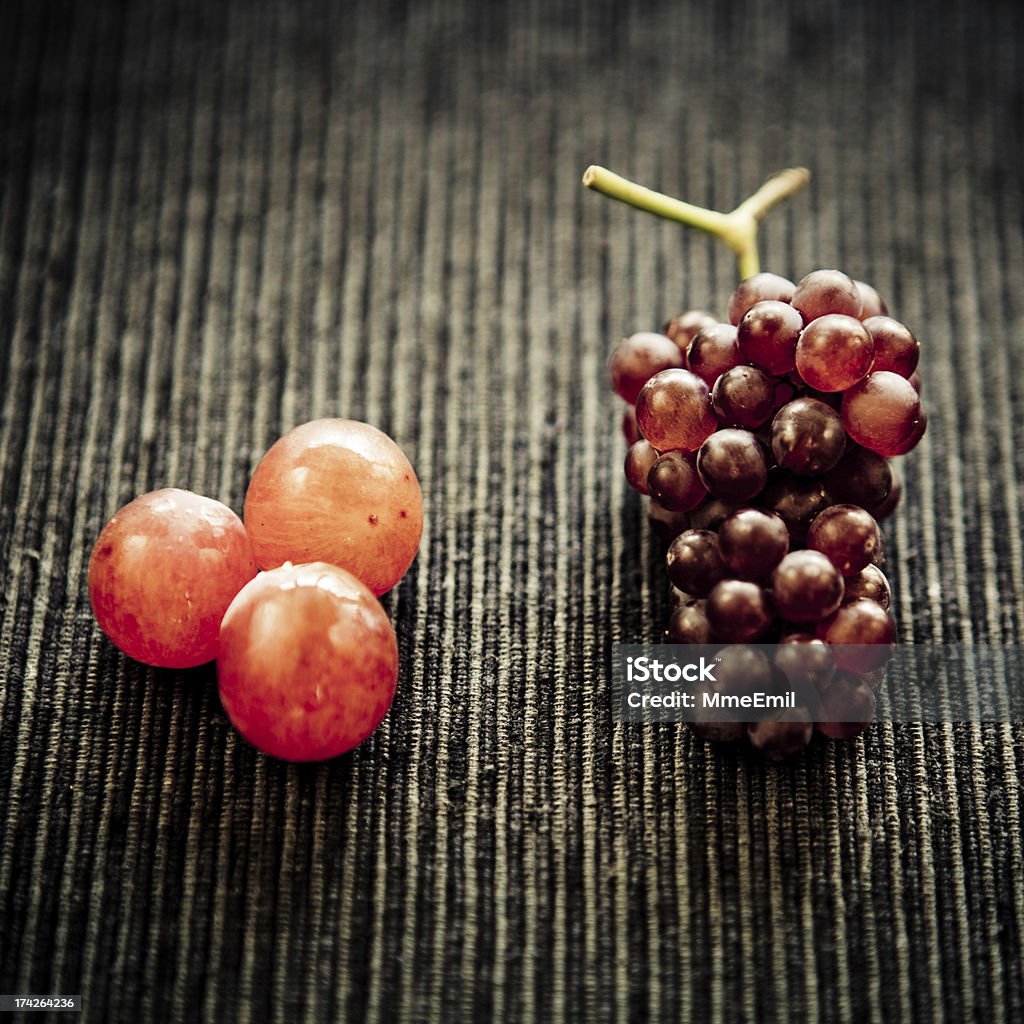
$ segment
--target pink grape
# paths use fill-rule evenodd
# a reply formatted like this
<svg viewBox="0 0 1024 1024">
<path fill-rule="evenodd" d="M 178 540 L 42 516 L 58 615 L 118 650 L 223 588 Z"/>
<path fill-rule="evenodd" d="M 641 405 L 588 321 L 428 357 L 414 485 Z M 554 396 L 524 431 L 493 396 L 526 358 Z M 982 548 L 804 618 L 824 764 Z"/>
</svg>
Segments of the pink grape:
<svg viewBox="0 0 1024 1024">
<path fill-rule="evenodd" d="M 218 631 L 226 608 L 242 587 L 256 575 L 257 567 L 251 542 L 238 515 L 219 502 L 182 489 L 167 488 L 141 495 L 117 512 L 104 527 L 92 552 L 88 573 L 89 598 L 99 626 L 118 648 L 133 659 L 156 667 L 185 668 L 203 664 L 216 657 Z"/>
<path fill-rule="evenodd" d="M 802 379 L 813 388 L 825 392 L 842 392 L 863 378 L 872 366 L 874 347 L 872 336 L 863 324 L 853 317 L 837 314 L 826 314 L 815 319 L 802 331 L 796 346 L 796 367 Z"/>
<path fill-rule="evenodd" d="M 710 394 L 707 386 L 701 378 L 685 369 L 667 369 L 655 375 L 645 385 L 638 396 L 636 406 L 637 423 L 642 436 L 660 452 L 672 450 L 696 451 L 707 437 L 715 431 L 718 425 L 710 406 Z"/>
<path fill-rule="evenodd" d="M 743 280 L 737 287 L 731 296 L 728 307 L 728 319 L 734 325 L 738 325 L 747 311 L 755 304 L 764 301 L 779 301 L 788 303 L 793 295 L 795 287 L 792 281 L 772 273 L 761 272 Z"/>
<path fill-rule="evenodd" d="M 615 348 L 609 360 L 608 368 L 613 390 L 629 403 L 634 403 L 641 389 L 650 377 L 664 369 L 684 367 L 684 356 L 674 341 L 664 335 L 650 332 L 640 332 L 625 339 Z"/>
<path fill-rule="evenodd" d="M 313 761 L 336 757 L 363 742 L 378 727 L 393 701 L 398 673 L 397 639 L 386 613 L 369 588 L 349 572 L 324 562 L 301 565 L 287 564 L 259 575 L 239 593 L 225 613 L 220 632 L 217 669 L 220 699 L 234 727 L 262 752 L 288 761 Z"/>
<path fill-rule="evenodd" d="M 320 419 L 293 428 L 272 446 L 254 471 L 245 500 L 244 517 L 261 568 L 270 569 L 289 561 L 295 563 L 325 561 L 351 571 L 379 596 L 400 581 L 417 554 L 423 526 L 422 496 L 415 472 L 404 454 L 390 437 L 368 424 L 344 419 Z"/>
<path fill-rule="evenodd" d="M 921 411 L 920 397 L 908 380 L 892 371 L 877 371 L 870 374 L 844 393 L 842 404 L 842 420 L 847 433 L 856 443 L 883 456 L 895 455 L 917 426 Z"/>
<path fill-rule="evenodd" d="M 826 314 L 842 314 L 859 319 L 863 311 L 863 304 L 860 293 L 855 284 L 848 276 L 837 270 L 822 269 L 811 272 L 798 283 L 790 302 L 801 314 L 806 324 Z"/>
</svg>

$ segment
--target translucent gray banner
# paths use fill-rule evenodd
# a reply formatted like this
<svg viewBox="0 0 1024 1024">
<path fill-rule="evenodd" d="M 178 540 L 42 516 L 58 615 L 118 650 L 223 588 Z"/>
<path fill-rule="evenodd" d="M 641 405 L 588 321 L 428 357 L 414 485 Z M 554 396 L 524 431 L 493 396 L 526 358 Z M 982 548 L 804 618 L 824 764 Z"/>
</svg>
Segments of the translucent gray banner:
<svg viewBox="0 0 1024 1024">
<path fill-rule="evenodd" d="M 630 723 L 805 720 L 842 723 L 876 720 L 906 723 L 990 722 L 1024 722 L 1024 647 L 956 645 L 847 645 L 831 647 L 819 643 L 752 644 L 708 647 L 661 644 L 613 646 L 611 698 L 615 720 Z"/>
</svg>

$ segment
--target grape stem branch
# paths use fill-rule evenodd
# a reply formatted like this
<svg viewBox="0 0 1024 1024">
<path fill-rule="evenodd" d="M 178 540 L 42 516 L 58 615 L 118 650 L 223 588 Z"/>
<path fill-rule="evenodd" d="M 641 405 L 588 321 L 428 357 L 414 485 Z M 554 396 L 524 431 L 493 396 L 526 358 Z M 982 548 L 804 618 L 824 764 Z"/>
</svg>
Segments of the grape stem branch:
<svg viewBox="0 0 1024 1024">
<path fill-rule="evenodd" d="M 727 244 L 737 256 L 740 278 L 744 279 L 759 272 L 760 266 L 757 241 L 758 225 L 770 209 L 805 185 L 810 180 L 810 172 L 805 168 L 789 168 L 774 174 L 757 191 L 729 213 L 718 212 L 684 202 L 632 182 L 600 166 L 589 166 L 582 177 L 583 185 L 605 195 L 655 215 L 700 229 L 719 238 Z"/>
</svg>

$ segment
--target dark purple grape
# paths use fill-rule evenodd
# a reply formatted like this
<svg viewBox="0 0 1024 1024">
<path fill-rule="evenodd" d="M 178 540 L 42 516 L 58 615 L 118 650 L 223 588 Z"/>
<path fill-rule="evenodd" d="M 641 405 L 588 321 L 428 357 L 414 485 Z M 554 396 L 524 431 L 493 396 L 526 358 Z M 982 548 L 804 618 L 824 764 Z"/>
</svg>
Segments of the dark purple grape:
<svg viewBox="0 0 1024 1024">
<path fill-rule="evenodd" d="M 648 494 L 648 476 L 651 468 L 659 457 L 658 451 L 645 440 L 641 439 L 630 446 L 626 454 L 624 465 L 624 474 L 630 487 L 642 494 Z"/>
<path fill-rule="evenodd" d="M 889 463 L 884 457 L 851 443 L 838 463 L 822 479 L 830 497 L 835 503 L 857 505 L 870 510 L 885 500 L 892 486 L 893 478 Z"/>
<path fill-rule="evenodd" d="M 703 601 L 676 607 L 670 618 L 667 631 L 667 638 L 671 643 L 683 644 L 709 645 L 712 641 L 712 634 L 710 624 L 707 618 Z"/>
<path fill-rule="evenodd" d="M 867 565 L 860 572 L 845 579 L 845 587 L 843 604 L 848 604 L 861 598 L 867 598 L 878 604 L 884 609 L 889 609 L 891 601 L 891 589 L 885 574 L 875 565 Z"/>
<path fill-rule="evenodd" d="M 648 381 L 641 390 L 636 403 L 637 424 L 642 435 L 661 452 L 672 450 L 696 451 L 707 437 L 717 429 L 718 425 L 710 407 L 709 387 L 698 377 L 685 369 L 668 369 L 657 374 Z"/>
<path fill-rule="evenodd" d="M 794 685 L 818 688 L 830 679 L 835 669 L 835 663 L 829 646 L 823 641 L 808 633 L 794 633 L 782 638 L 774 653 L 774 663 Z"/>
<path fill-rule="evenodd" d="M 737 341 L 737 329 L 730 324 L 718 324 L 702 328 L 691 340 L 686 352 L 687 365 L 690 371 L 700 377 L 711 388 L 722 374 L 742 362 Z"/>
<path fill-rule="evenodd" d="M 896 625 L 891 613 L 874 602 L 865 598 L 861 598 L 842 607 L 830 618 L 819 624 L 817 635 L 831 645 L 838 668 L 861 675 L 879 669 L 891 656 L 896 638 Z"/>
<path fill-rule="evenodd" d="M 868 509 L 877 522 L 881 522 L 890 516 L 898 505 L 901 498 L 903 486 L 902 474 L 899 468 L 898 462 L 889 463 L 892 474 L 892 484 L 888 495 L 881 503 Z"/>
<path fill-rule="evenodd" d="M 862 281 L 854 280 L 854 284 L 861 299 L 862 309 L 860 316 L 862 320 L 878 315 L 886 315 L 888 311 L 885 302 L 874 287 Z"/>
<path fill-rule="evenodd" d="M 917 340 L 907 327 L 898 321 L 887 316 L 874 316 L 864 321 L 864 326 L 871 335 L 874 345 L 874 359 L 871 371 L 887 370 L 909 379 L 915 371 L 919 360 L 920 347 Z"/>
<path fill-rule="evenodd" d="M 777 567 L 772 576 L 772 590 L 777 610 L 783 619 L 793 623 L 816 622 L 829 616 L 839 608 L 844 590 L 843 579 L 829 559 L 817 551 L 802 550 L 789 553 Z"/>
<path fill-rule="evenodd" d="M 863 732 L 875 718 L 875 697 L 871 688 L 864 680 L 847 672 L 837 672 L 829 682 L 819 690 L 819 714 L 823 720 L 817 723 L 817 729 L 827 737 L 838 740 L 851 739 Z"/>
<path fill-rule="evenodd" d="M 711 531 L 691 529 L 679 535 L 672 541 L 666 556 L 667 571 L 672 584 L 684 593 L 700 598 L 706 597 L 715 585 L 725 577 L 725 569 L 720 553 L 717 535 Z"/>
<path fill-rule="evenodd" d="M 771 606 L 766 594 L 756 583 L 726 578 L 714 586 L 707 598 L 706 613 L 714 634 L 721 640 L 731 643 L 747 643 L 762 637 L 769 629 L 773 621 Z"/>
<path fill-rule="evenodd" d="M 767 479 L 768 466 L 764 450 L 753 434 L 748 431 L 726 428 L 711 434 L 700 447 L 697 456 L 697 468 L 704 485 L 710 493 L 726 501 L 739 502 L 747 501 L 761 492 Z"/>
<path fill-rule="evenodd" d="M 608 368 L 612 387 L 617 394 L 630 404 L 635 402 L 642 388 L 649 378 L 666 369 L 683 367 L 683 357 L 676 344 L 669 337 L 651 332 L 641 332 L 624 339 L 613 351 L 609 361 Z"/>
<path fill-rule="evenodd" d="M 823 510 L 810 525 L 807 538 L 807 548 L 823 553 L 844 577 L 854 576 L 871 563 L 881 551 L 882 544 L 881 535 L 875 520 L 864 508 L 850 504 L 832 505 Z"/>
<path fill-rule="evenodd" d="M 698 505 L 707 493 L 696 470 L 695 459 L 692 454 L 672 450 L 658 457 L 649 470 L 647 484 L 648 492 L 655 501 L 664 508 L 676 512 L 688 511 Z"/>
<path fill-rule="evenodd" d="M 653 533 L 662 540 L 668 542 L 689 528 L 690 524 L 690 515 L 685 512 L 676 512 L 662 508 L 657 502 L 648 501 L 647 518 Z"/>
<path fill-rule="evenodd" d="M 826 314 L 815 319 L 804 328 L 796 345 L 795 354 L 796 367 L 802 379 L 811 387 L 823 392 L 843 392 L 866 376 L 871 368 L 874 357 L 874 342 L 865 325 L 854 317 L 837 314 Z"/>
<path fill-rule="evenodd" d="M 790 532 L 791 546 L 804 543 L 810 523 L 829 503 L 829 497 L 820 480 L 796 476 L 783 471 L 767 484 L 759 503 L 779 514 L 786 524 Z"/>
<path fill-rule="evenodd" d="M 712 407 L 722 425 L 745 428 L 753 430 L 766 422 L 774 411 L 775 383 L 766 373 L 756 367 L 743 365 L 731 368 L 719 377 L 712 390 Z"/>
<path fill-rule="evenodd" d="M 710 495 L 702 504 L 691 512 L 691 526 L 696 529 L 717 531 L 722 521 L 739 508 L 737 504 L 725 502 Z"/>
<path fill-rule="evenodd" d="M 779 467 L 804 476 L 819 476 L 835 466 L 844 452 L 846 438 L 840 415 L 826 404 L 816 399 L 801 396 L 786 404 L 774 416 L 771 429 L 771 446 L 774 457 Z"/>
<path fill-rule="evenodd" d="M 764 301 L 779 301 L 788 303 L 792 297 L 795 287 L 792 281 L 771 273 L 761 272 L 748 278 L 740 283 L 730 298 L 728 309 L 728 319 L 734 325 L 738 325 L 746 312 L 755 304 Z"/>
<path fill-rule="evenodd" d="M 672 318 L 663 325 L 662 333 L 672 339 L 684 355 L 691 340 L 701 329 L 715 325 L 718 321 L 716 317 L 706 312 L 698 310 L 690 310 Z"/>
<path fill-rule="evenodd" d="M 796 286 L 791 303 L 801 314 L 805 322 L 809 323 L 818 317 L 834 313 L 860 318 L 863 308 L 859 292 L 854 282 L 839 270 L 815 270 L 804 277 Z"/>
<path fill-rule="evenodd" d="M 800 708 L 788 713 L 790 717 L 783 721 L 759 721 L 748 724 L 748 736 L 752 746 L 768 759 L 774 761 L 781 761 L 805 749 L 811 741 L 813 734 L 813 726 L 806 708 Z"/>
<path fill-rule="evenodd" d="M 720 526 L 718 536 L 720 553 L 725 564 L 732 575 L 745 580 L 758 581 L 765 580 L 787 553 L 789 546 L 789 533 L 785 523 L 777 514 L 759 509 L 747 508 L 738 511 L 727 517 Z"/>
<path fill-rule="evenodd" d="M 632 445 L 641 438 L 636 423 L 635 409 L 633 405 L 627 405 L 624 410 L 621 422 L 621 429 L 627 445 Z"/>
<path fill-rule="evenodd" d="M 797 343 L 804 325 L 800 314 L 786 303 L 775 301 L 764 301 L 752 306 L 744 315 L 737 328 L 737 339 L 740 352 L 745 360 L 776 376 L 794 370 Z"/>
<path fill-rule="evenodd" d="M 773 681 L 772 667 L 764 652 L 755 647 L 741 643 L 723 647 L 716 656 L 715 683 L 713 689 L 721 694 L 741 696 L 754 691 L 766 691 L 770 689 Z"/>
</svg>

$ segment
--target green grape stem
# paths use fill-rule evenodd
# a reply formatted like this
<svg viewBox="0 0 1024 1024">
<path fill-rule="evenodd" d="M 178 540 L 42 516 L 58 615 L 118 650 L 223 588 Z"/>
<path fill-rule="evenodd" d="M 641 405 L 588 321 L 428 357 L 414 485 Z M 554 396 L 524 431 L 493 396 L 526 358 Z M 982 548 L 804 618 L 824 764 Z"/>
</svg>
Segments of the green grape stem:
<svg viewBox="0 0 1024 1024">
<path fill-rule="evenodd" d="M 805 168 L 789 168 L 772 175 L 757 191 L 729 213 L 722 213 L 687 203 L 632 182 L 600 166 L 592 165 L 585 171 L 582 181 L 584 186 L 639 209 L 704 231 L 717 237 L 727 244 L 737 256 L 740 278 L 744 279 L 759 272 L 760 264 L 757 241 L 758 225 L 771 208 L 807 184 L 811 172 Z"/>
</svg>

